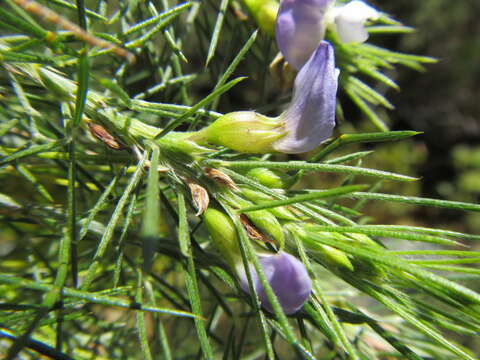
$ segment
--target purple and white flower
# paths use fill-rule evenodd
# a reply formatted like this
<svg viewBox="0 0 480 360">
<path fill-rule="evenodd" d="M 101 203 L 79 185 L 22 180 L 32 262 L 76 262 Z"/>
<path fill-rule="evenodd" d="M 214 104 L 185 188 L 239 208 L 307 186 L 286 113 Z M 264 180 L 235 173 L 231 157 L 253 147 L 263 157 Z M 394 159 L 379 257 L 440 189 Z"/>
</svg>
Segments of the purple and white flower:
<svg viewBox="0 0 480 360">
<path fill-rule="evenodd" d="M 365 27 L 366 20 L 375 20 L 379 18 L 380 14 L 376 9 L 359 0 L 354 0 L 346 4 L 335 7 L 332 0 L 282 0 L 276 22 L 276 38 L 279 49 L 289 64 L 298 70 L 306 63 L 324 37 L 327 26 L 337 32 L 339 39 L 343 42 L 356 42 L 360 43 L 366 41 L 368 37 L 368 33 Z"/>
</svg>

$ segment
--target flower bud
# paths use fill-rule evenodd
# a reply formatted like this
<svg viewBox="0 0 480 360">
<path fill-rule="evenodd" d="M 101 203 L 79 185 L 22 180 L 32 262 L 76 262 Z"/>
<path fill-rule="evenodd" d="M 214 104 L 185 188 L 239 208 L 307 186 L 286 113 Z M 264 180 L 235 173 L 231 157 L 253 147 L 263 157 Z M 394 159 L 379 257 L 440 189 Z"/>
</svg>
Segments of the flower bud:
<svg viewBox="0 0 480 360">
<path fill-rule="evenodd" d="M 276 245 L 281 249 L 284 247 L 285 237 L 282 226 L 277 219 L 272 213 L 267 210 L 259 210 L 255 211 L 246 212 L 245 214 L 251 222 L 265 234 L 275 241 Z"/>
<path fill-rule="evenodd" d="M 225 146 L 236 151 L 247 153 L 266 153 L 274 151 L 272 144 L 279 139 L 285 136 L 285 131 L 277 118 L 270 118 L 252 111 L 239 111 L 225 114 L 219 118 L 206 128 L 198 132 L 191 135 L 190 139 L 200 144 L 204 144 L 208 143 Z"/>
<path fill-rule="evenodd" d="M 304 264 L 292 255 L 281 251 L 276 254 L 258 255 L 260 264 L 267 280 L 278 300 L 285 314 L 292 314 L 298 311 L 307 300 L 311 292 L 312 283 Z M 272 314 L 273 310 L 271 304 L 256 272 L 252 265 L 250 265 L 250 272 L 252 276 L 253 285 L 263 307 Z M 237 271 L 240 281 L 240 286 L 245 292 L 250 293 L 248 281 L 243 264 L 238 264 Z"/>
<path fill-rule="evenodd" d="M 278 189 L 286 189 L 293 185 L 293 183 L 297 180 L 295 177 L 289 176 L 281 172 L 265 168 L 255 168 L 249 170 L 246 174 L 246 176 L 256 180 L 261 184 L 269 188 Z"/>
<path fill-rule="evenodd" d="M 241 255 L 238 243 L 237 231 L 231 219 L 224 213 L 216 209 L 209 207 L 203 214 L 203 220 L 206 225 L 211 238 L 215 246 L 231 267 L 232 269 L 236 268 L 237 264 L 241 263 Z"/>
<path fill-rule="evenodd" d="M 273 36 L 275 32 L 275 21 L 279 7 L 279 3 L 275 0 L 243 0 L 244 3 L 253 17 L 260 28 L 269 35 Z"/>
<path fill-rule="evenodd" d="M 279 248 L 283 248 L 285 239 L 282 226 L 274 215 L 267 210 L 258 210 L 254 211 L 250 211 L 243 214 L 261 231 L 261 232 L 272 240 L 276 242 L 276 244 Z M 252 206 L 251 202 L 233 193 L 224 193 L 223 198 L 233 207 L 237 209 Z"/>
<path fill-rule="evenodd" d="M 257 204 L 267 203 L 272 201 L 273 199 L 269 196 L 257 191 L 246 188 L 242 188 L 242 195 L 249 200 Z M 281 220 L 294 221 L 299 220 L 287 207 L 283 206 L 276 207 L 267 209 L 276 217 Z"/>
<path fill-rule="evenodd" d="M 334 240 L 339 239 L 344 240 L 347 238 L 340 233 L 326 232 L 321 232 L 315 231 L 315 233 L 305 230 L 305 228 L 298 225 L 290 225 L 288 228 L 294 236 L 299 236 L 303 241 L 308 250 L 317 253 L 325 264 L 325 265 L 333 267 L 339 270 L 347 270 L 349 273 L 355 270 L 354 266 L 347 255 L 342 251 L 330 246 L 322 244 L 314 240 L 317 237 L 323 237 Z"/>
</svg>

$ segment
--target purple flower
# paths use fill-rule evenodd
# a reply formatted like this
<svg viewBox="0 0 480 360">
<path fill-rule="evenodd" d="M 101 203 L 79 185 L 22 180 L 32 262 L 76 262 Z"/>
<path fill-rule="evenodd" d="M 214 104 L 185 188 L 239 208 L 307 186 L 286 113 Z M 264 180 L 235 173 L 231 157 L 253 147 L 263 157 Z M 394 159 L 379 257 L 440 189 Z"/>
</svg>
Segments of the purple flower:
<svg viewBox="0 0 480 360">
<path fill-rule="evenodd" d="M 336 97 L 338 72 L 335 68 L 335 63 L 333 47 L 327 41 L 321 41 L 311 55 L 307 62 L 300 70 L 295 80 L 293 99 L 286 111 L 276 118 L 267 117 L 252 111 L 244 111 L 225 114 L 209 126 L 191 135 L 189 139 L 201 145 L 215 144 L 222 145 L 241 152 L 266 153 L 274 151 L 293 154 L 306 152 L 313 149 L 330 136 L 335 125 Z M 283 0 L 288 2 L 292 0 Z"/>
<path fill-rule="evenodd" d="M 281 251 L 276 254 L 270 255 L 259 255 L 259 260 L 262 267 L 263 271 L 285 314 L 292 314 L 298 311 L 307 300 L 311 292 L 312 285 L 311 280 L 303 263 L 293 256 L 287 253 Z M 262 306 L 273 314 L 273 310 L 263 287 L 257 274 L 252 265 L 250 265 L 253 283 L 256 291 L 259 296 Z M 239 275 L 241 288 L 249 294 L 249 289 L 247 277 L 242 263 L 236 268 Z"/>
<path fill-rule="evenodd" d="M 276 20 L 276 38 L 279 49 L 289 64 L 299 70 L 308 60 L 324 37 L 326 28 L 336 31 L 339 38 L 342 42 L 363 42 L 367 40 L 369 34 L 365 28 L 366 21 L 370 19 L 375 20 L 379 18 L 381 13 L 361 0 L 354 0 L 344 5 L 333 7 L 333 0 L 282 0 Z"/>
<path fill-rule="evenodd" d="M 338 71 L 335 68 L 335 63 L 333 47 L 327 41 L 322 41 L 319 45 L 306 64 L 302 67 L 295 80 L 293 100 L 289 107 L 279 118 L 284 124 L 287 134 L 273 144 L 273 148 L 277 151 L 285 153 L 300 153 L 312 150 L 324 140 L 330 136 L 335 125 L 335 114 Z"/>
<path fill-rule="evenodd" d="M 325 16 L 330 6 L 332 0 L 283 0 L 280 5 L 276 23 L 276 38 L 279 49 L 289 64 L 298 69 L 300 69 L 308 60 L 323 38 L 325 33 L 326 25 Z"/>
</svg>

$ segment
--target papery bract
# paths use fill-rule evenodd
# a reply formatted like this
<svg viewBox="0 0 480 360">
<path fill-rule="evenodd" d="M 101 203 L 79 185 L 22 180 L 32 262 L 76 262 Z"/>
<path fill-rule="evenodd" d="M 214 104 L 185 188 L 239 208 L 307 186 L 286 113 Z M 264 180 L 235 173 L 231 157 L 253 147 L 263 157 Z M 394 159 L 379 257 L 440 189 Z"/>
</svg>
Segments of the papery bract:
<svg viewBox="0 0 480 360">
<path fill-rule="evenodd" d="M 330 136 L 335 125 L 336 97 L 338 73 L 335 68 L 335 62 L 333 48 L 328 42 L 322 41 L 307 63 L 299 72 L 295 81 L 293 99 L 288 109 L 279 117 L 284 124 L 287 135 L 273 143 L 273 148 L 277 151 L 285 153 L 300 153 L 312 150 L 324 140 Z"/>
<path fill-rule="evenodd" d="M 289 64 L 298 69 L 300 69 L 308 60 L 324 36 L 326 25 L 325 16 L 332 0 L 282 0 L 276 22 L 276 38 L 279 49 Z"/>
<path fill-rule="evenodd" d="M 270 255 L 258 255 L 261 266 L 267 280 L 276 296 L 283 310 L 287 314 L 292 314 L 298 311 L 307 300 L 311 292 L 312 283 L 307 271 L 303 263 L 293 256 L 287 253 L 281 251 L 276 254 Z M 265 291 L 255 270 L 250 265 L 250 270 L 252 277 L 254 287 L 264 308 L 270 312 L 274 312 Z M 242 264 L 238 264 L 237 269 L 241 286 L 244 291 L 250 293 L 247 277 Z"/>
</svg>

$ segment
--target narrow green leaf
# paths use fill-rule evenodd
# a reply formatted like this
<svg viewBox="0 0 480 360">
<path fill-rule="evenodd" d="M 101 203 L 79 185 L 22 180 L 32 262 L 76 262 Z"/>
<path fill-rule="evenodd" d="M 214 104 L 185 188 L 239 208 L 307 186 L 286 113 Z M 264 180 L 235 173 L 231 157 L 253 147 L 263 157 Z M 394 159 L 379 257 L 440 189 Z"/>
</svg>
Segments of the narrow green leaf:
<svg viewBox="0 0 480 360">
<path fill-rule="evenodd" d="M 136 323 L 142 356 L 142 359 L 149 360 L 153 360 L 152 355 L 150 349 L 145 322 L 145 314 L 142 312 L 136 312 Z M 138 304 L 143 302 L 143 283 L 142 272 L 138 271 L 137 287 L 135 296 L 135 300 Z"/>
<path fill-rule="evenodd" d="M 150 25 L 157 23 L 160 20 L 180 13 L 184 10 L 189 8 L 194 4 L 191 2 L 186 2 L 179 5 L 150 18 L 134 25 L 124 32 L 124 35 L 129 35 L 135 32 L 142 30 Z"/>
<path fill-rule="evenodd" d="M 25 149 L 19 150 L 11 154 L 0 159 L 0 165 L 4 165 L 15 160 L 18 160 L 23 158 L 52 150 L 63 146 L 67 143 L 68 139 L 64 138 L 56 141 L 53 141 L 49 143 L 40 145 L 34 145 L 29 147 Z"/>
<path fill-rule="evenodd" d="M 453 246 L 460 244 L 453 240 L 445 238 L 422 234 L 418 234 L 394 230 L 390 230 L 372 225 L 360 226 L 362 225 L 348 226 L 330 226 L 308 225 L 304 228 L 313 231 L 343 233 L 357 233 L 376 236 L 396 238 L 414 241 L 428 242 Z"/>
<path fill-rule="evenodd" d="M 271 201 L 265 204 L 255 205 L 243 208 L 237 210 L 239 213 L 273 208 L 297 203 L 304 202 L 331 197 L 335 197 L 352 192 L 358 191 L 358 189 L 364 189 L 369 186 L 363 185 L 352 185 L 350 186 L 343 186 L 328 190 L 324 190 L 303 195 L 293 197 L 283 200 Z"/>
<path fill-rule="evenodd" d="M 315 316 L 320 315 L 320 319 L 316 320 L 322 322 L 324 328 L 328 329 L 332 339 L 336 345 L 340 345 L 344 350 L 349 355 L 351 359 L 359 359 L 359 356 L 353 345 L 349 340 L 345 331 L 335 315 L 332 308 L 319 284 L 319 282 L 315 275 L 315 272 L 308 257 L 304 246 L 298 237 L 294 237 L 295 243 L 301 258 L 307 269 L 313 277 L 313 294 L 319 299 L 320 304 L 313 300 L 314 309 L 319 313 L 315 314 L 314 310 L 309 313 Z"/>
<path fill-rule="evenodd" d="M 237 230 L 239 237 L 239 243 L 243 264 L 247 278 L 251 299 L 257 316 L 256 317 L 262 332 L 262 338 L 265 346 L 266 356 L 269 360 L 275 360 L 272 341 L 269 335 L 269 328 L 264 314 L 261 309 L 261 305 L 253 280 L 249 264 L 250 264 L 247 253 L 246 244 L 249 244 L 250 240 L 247 236 L 243 227 L 236 218 L 236 217 L 232 215 L 230 216 Z M 273 300 L 277 301 L 277 311 L 279 306 L 276 298 Z"/>
<path fill-rule="evenodd" d="M 101 258 L 103 257 L 113 236 L 115 228 L 122 214 L 124 208 L 129 197 L 140 181 L 143 172 L 143 168 L 148 154 L 146 152 L 138 164 L 135 172 L 131 178 L 125 190 L 115 208 L 106 228 L 99 245 L 98 246 L 92 262 L 89 267 L 85 276 L 84 281 L 81 287 L 82 290 L 86 290 L 90 287 L 99 266 Z"/>
<path fill-rule="evenodd" d="M 114 93 L 120 100 L 125 106 L 130 107 L 131 105 L 131 100 L 129 96 L 125 90 L 117 83 L 107 78 L 101 78 L 99 81 L 101 85 L 105 87 Z"/>
<path fill-rule="evenodd" d="M 307 236 L 302 237 L 303 240 L 310 243 L 315 247 L 315 242 L 331 246 L 343 251 L 369 260 L 393 268 L 408 272 L 419 279 L 425 281 L 425 283 L 434 285 L 440 288 L 445 292 L 449 293 L 457 299 L 461 299 L 465 302 L 477 304 L 480 304 L 480 294 L 459 284 L 453 282 L 424 270 L 415 265 L 408 264 L 405 260 L 389 255 L 387 252 L 376 247 L 366 246 L 357 242 L 354 246 L 340 239 L 333 240 L 323 237 L 313 232 L 309 232 Z"/>
<path fill-rule="evenodd" d="M 326 164 L 338 164 L 356 160 L 358 160 L 373 153 L 375 151 L 360 151 L 362 152 L 357 152 L 338 157 L 339 158 L 330 159 L 323 162 Z"/>
<path fill-rule="evenodd" d="M 41 184 L 33 173 L 26 167 L 20 164 L 15 164 L 15 167 L 20 174 L 35 187 L 35 188 L 42 197 L 49 202 L 53 203 L 54 201 L 53 197 L 50 194 L 46 188 Z"/>
<path fill-rule="evenodd" d="M 344 87 L 346 93 L 355 104 L 360 110 L 367 118 L 377 130 L 381 131 L 385 131 L 385 132 L 389 130 L 388 126 L 385 123 L 374 110 L 372 110 L 370 106 L 365 102 L 363 98 L 360 97 L 358 93 L 347 87 Z"/>
<path fill-rule="evenodd" d="M 83 300 L 87 302 L 107 306 L 111 306 L 134 310 L 173 315 L 183 317 L 195 318 L 194 314 L 188 312 L 152 306 L 148 306 L 116 297 L 102 295 L 102 292 L 94 292 L 82 291 L 64 287 L 63 292 L 65 296 Z M 20 288 L 25 288 L 39 291 L 47 293 L 53 289 L 55 289 L 55 287 L 51 285 L 7 275 L 0 274 L 0 283 L 5 283 L 14 285 Z"/>
<path fill-rule="evenodd" d="M 347 196 L 358 199 L 378 200 L 396 202 L 415 205 L 438 207 L 452 209 L 468 211 L 480 211 L 480 206 L 479 204 L 451 201 L 437 199 L 416 197 L 408 196 L 394 195 L 381 193 L 376 193 L 359 192 L 355 193 L 351 193 Z"/>
<path fill-rule="evenodd" d="M 317 162 L 324 158 L 325 156 L 338 149 L 346 145 L 358 143 L 383 142 L 390 141 L 396 141 L 405 139 L 422 133 L 418 132 L 412 131 L 389 131 L 387 132 L 368 133 L 358 134 L 342 134 L 336 139 L 321 150 L 310 159 L 309 158 L 309 162 Z"/>
<path fill-rule="evenodd" d="M 224 17 L 225 17 L 225 13 L 229 3 L 229 0 L 221 0 L 220 8 L 217 14 L 217 18 L 210 43 L 207 56 L 206 66 L 208 66 L 215 53 L 222 28 Z"/>
<path fill-rule="evenodd" d="M 86 235 L 88 231 L 90 225 L 99 211 L 101 211 L 109 199 L 110 195 L 115 187 L 120 177 L 124 175 L 125 169 L 123 169 L 120 174 L 116 175 L 111 181 L 110 183 L 98 199 L 95 205 L 89 211 L 88 217 L 82 221 L 82 224 L 79 235 L 79 241 L 83 239 Z"/>
<path fill-rule="evenodd" d="M 407 26 L 395 26 L 389 25 L 391 26 L 369 26 L 365 29 L 367 30 L 369 34 L 403 34 L 415 32 L 415 28 L 414 28 Z"/>
<path fill-rule="evenodd" d="M 194 320 L 201 347 L 204 355 L 206 359 L 213 359 L 213 353 L 208 338 L 204 320 L 202 318 L 202 313 L 200 295 L 198 286 L 190 236 L 188 229 L 187 215 L 185 201 L 183 193 L 179 192 L 177 194 L 179 223 L 178 228 L 179 237 L 178 238 L 181 252 L 187 256 L 186 287 L 193 313 L 198 317 Z"/>
<path fill-rule="evenodd" d="M 408 176 L 372 169 L 342 165 L 320 164 L 314 164 L 301 161 L 280 162 L 262 161 L 236 161 L 232 162 L 220 160 L 205 160 L 204 164 L 211 164 L 215 166 L 221 166 L 238 169 L 248 169 L 260 167 L 265 167 L 271 169 L 296 170 L 318 171 L 325 172 L 343 173 L 351 175 L 370 176 L 385 179 L 400 181 L 415 181 L 419 179 Z"/>
<path fill-rule="evenodd" d="M 159 148 L 153 144 L 152 149 L 152 154 L 147 184 L 145 209 L 143 213 L 142 235 L 143 265 L 143 272 L 149 272 L 152 265 L 157 248 L 159 237 L 160 211 L 159 178 L 158 170 L 159 162 Z"/>
<path fill-rule="evenodd" d="M 130 41 L 125 44 L 125 48 L 130 49 L 140 48 L 156 34 L 167 26 L 178 16 L 179 16 L 181 12 L 176 12 L 167 17 L 162 19 L 156 26 L 146 33 L 140 37 L 134 40 Z M 170 46 L 172 46 L 171 41 L 172 41 L 171 36 L 167 37 L 169 33 L 164 32 L 167 41 L 169 41 Z M 179 51 L 174 43 L 174 51 Z"/>
<path fill-rule="evenodd" d="M 254 31 L 245 44 L 235 57 L 228 67 L 219 79 L 215 87 L 218 88 L 222 86 L 234 72 L 238 65 L 244 57 L 254 43 L 257 37 L 258 31 Z M 212 109 L 216 109 L 218 104 L 220 100 L 220 96 L 213 101 Z"/>
</svg>

